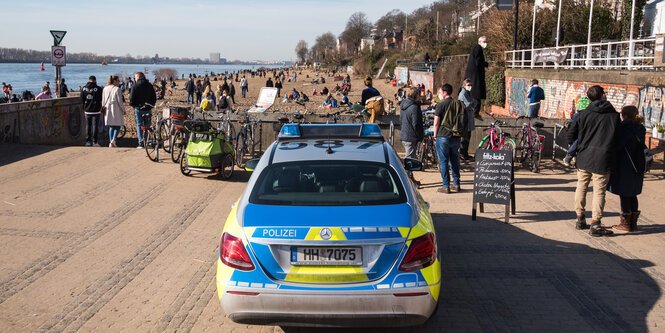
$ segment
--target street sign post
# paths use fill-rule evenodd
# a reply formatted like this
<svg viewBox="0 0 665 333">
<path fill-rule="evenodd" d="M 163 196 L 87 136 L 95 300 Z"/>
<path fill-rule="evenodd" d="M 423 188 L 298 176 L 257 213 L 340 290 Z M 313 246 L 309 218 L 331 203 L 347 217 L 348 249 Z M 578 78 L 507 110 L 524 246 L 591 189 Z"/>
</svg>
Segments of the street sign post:
<svg viewBox="0 0 665 333">
<path fill-rule="evenodd" d="M 64 46 L 52 46 L 51 57 L 51 62 L 52 66 L 66 66 L 66 47 Z"/>
<path fill-rule="evenodd" d="M 54 46 L 59 46 L 66 33 L 66 31 L 52 30 L 50 30 L 51 35 L 53 36 L 54 42 Z"/>
<path fill-rule="evenodd" d="M 57 98 L 60 94 L 61 72 L 61 67 L 66 65 L 66 51 L 65 46 L 59 46 L 66 34 L 66 31 L 54 30 L 50 30 L 54 42 L 52 47 L 51 56 L 51 62 L 55 69 L 55 89 L 56 93 L 53 95 Z"/>
</svg>

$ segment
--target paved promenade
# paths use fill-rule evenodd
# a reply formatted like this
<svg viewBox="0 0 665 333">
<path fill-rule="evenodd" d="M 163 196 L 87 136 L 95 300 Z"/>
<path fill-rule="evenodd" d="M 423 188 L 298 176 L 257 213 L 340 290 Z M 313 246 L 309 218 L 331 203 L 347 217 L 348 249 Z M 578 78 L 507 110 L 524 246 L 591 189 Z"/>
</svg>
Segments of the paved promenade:
<svg viewBox="0 0 665 333">
<path fill-rule="evenodd" d="M 184 177 L 170 160 L 157 163 L 150 162 L 143 151 L 128 149 L 0 145 L 0 331 L 5 332 L 176 332 L 282 332 L 283 328 L 237 325 L 226 319 L 217 298 L 214 280 L 219 237 L 231 205 L 242 192 L 249 174 L 237 171 L 229 182 L 204 176 Z M 472 168 L 466 164 L 461 194 L 437 194 L 438 171 L 415 173 L 427 185 L 420 191 L 430 204 L 443 261 L 443 279 L 439 309 L 424 326 L 404 329 L 379 329 L 375 332 L 665 332 L 665 258 L 662 254 L 665 247 L 665 173 L 660 169 L 646 176 L 644 195 L 640 196 L 642 215 L 638 233 L 598 239 L 575 229 L 571 210 L 576 179 L 574 171 L 546 161 L 543 173 L 537 174 L 521 171 L 517 173 L 517 213 L 508 224 L 503 223 L 503 207 L 488 205 L 477 221 L 471 221 Z M 618 224 L 618 197 L 608 194 L 605 225 Z M 353 330 L 317 330 L 290 328 L 286 332 L 349 332 Z"/>
</svg>

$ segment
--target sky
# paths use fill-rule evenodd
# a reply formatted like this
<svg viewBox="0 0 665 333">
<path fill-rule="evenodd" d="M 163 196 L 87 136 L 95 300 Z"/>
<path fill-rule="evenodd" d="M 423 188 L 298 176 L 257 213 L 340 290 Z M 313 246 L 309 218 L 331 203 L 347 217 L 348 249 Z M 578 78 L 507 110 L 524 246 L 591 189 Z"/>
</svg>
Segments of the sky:
<svg viewBox="0 0 665 333">
<path fill-rule="evenodd" d="M 311 47 L 318 35 L 330 31 L 337 36 L 343 31 L 349 17 L 356 11 L 365 12 L 372 23 L 392 9 L 400 9 L 407 13 L 423 6 L 432 4 L 433 0 L 282 0 L 278 1 L 262 0 L 218 0 L 190 1 L 156 0 L 58 1 L 30 0 L 0 0 L 0 20 L 4 30 L 0 37 L 0 47 L 49 50 L 53 42 L 49 30 L 67 30 L 62 45 L 66 45 L 68 53 L 91 52 L 102 55 L 133 56 L 187 57 L 207 59 L 211 52 L 217 52 L 229 60 L 296 60 L 294 49 L 299 40 L 304 39 Z"/>
</svg>

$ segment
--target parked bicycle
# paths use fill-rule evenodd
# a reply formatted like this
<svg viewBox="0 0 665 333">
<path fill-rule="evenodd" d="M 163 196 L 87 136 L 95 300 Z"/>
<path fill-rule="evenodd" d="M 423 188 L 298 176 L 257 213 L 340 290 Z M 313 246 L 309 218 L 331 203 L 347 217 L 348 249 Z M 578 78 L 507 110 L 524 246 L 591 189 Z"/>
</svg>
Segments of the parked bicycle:
<svg viewBox="0 0 665 333">
<path fill-rule="evenodd" d="M 483 131 L 489 131 L 489 133 L 483 137 L 478 147 L 481 149 L 492 150 L 508 150 L 512 151 L 514 156 L 516 146 L 515 141 L 511 138 L 509 133 L 504 133 L 501 126 L 505 126 L 508 124 L 504 122 L 495 118 L 493 113 L 485 113 L 493 119 L 493 122 Z"/>
<path fill-rule="evenodd" d="M 142 115 L 143 121 L 140 129 L 143 131 L 143 142 L 146 153 L 149 159 L 157 163 L 159 159 L 159 149 L 162 148 L 169 154 L 170 150 L 168 150 L 169 122 L 161 118 L 159 112 L 157 112 L 157 122 L 156 126 L 153 126 L 151 113 L 146 113 Z M 149 106 L 155 109 L 165 103 L 163 102 L 156 107 L 146 102 L 144 106 Z"/>
<path fill-rule="evenodd" d="M 538 129 L 545 127 L 542 122 L 535 121 L 532 126 L 532 122 L 533 118 L 523 116 L 521 116 L 516 119 L 516 123 L 521 119 L 527 119 L 527 122 L 523 122 L 521 130 L 517 134 L 516 138 L 517 140 L 516 153 L 519 152 L 519 156 L 516 156 L 523 167 L 529 169 L 535 173 L 539 172 L 539 167 L 543 150 L 545 137 L 538 134 Z M 545 120 L 547 119 L 539 116 L 538 119 Z"/>
<path fill-rule="evenodd" d="M 416 152 L 417 158 L 421 161 L 424 170 L 430 165 L 432 165 L 438 169 L 439 167 L 439 163 L 438 156 L 436 152 L 436 145 L 433 128 L 434 122 L 434 110 L 425 110 L 423 113 L 424 132 L 424 136 L 422 141 L 418 147 Z"/>
<path fill-rule="evenodd" d="M 262 140 L 261 142 L 262 133 L 261 120 L 251 120 L 249 116 L 247 116 L 243 119 L 238 121 L 240 127 L 236 136 L 234 143 L 235 157 L 236 165 L 241 168 L 245 165 L 246 161 L 253 157 L 256 150 L 256 146 L 259 146 L 258 151 L 262 151 Z M 257 131 L 257 126 L 258 128 L 258 134 Z"/>
<path fill-rule="evenodd" d="M 189 131 L 184 125 L 185 121 L 190 120 L 193 113 L 193 109 L 181 108 L 177 108 L 169 115 L 172 120 L 172 128 L 170 132 L 170 136 L 171 158 L 174 163 L 178 163 L 183 152 L 186 148 L 189 140 Z"/>
</svg>

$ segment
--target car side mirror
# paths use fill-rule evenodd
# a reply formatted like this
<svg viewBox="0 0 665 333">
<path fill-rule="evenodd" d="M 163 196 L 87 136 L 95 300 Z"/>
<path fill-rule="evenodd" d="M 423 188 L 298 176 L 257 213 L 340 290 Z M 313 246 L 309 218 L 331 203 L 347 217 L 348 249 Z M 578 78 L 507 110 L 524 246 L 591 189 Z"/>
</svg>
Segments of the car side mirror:
<svg viewBox="0 0 665 333">
<path fill-rule="evenodd" d="M 245 169 L 247 171 L 253 172 L 256 167 L 260 159 L 258 158 L 254 159 L 252 159 L 246 162 Z"/>
<path fill-rule="evenodd" d="M 404 161 L 404 166 L 407 171 L 421 171 L 422 169 L 422 164 L 419 160 L 410 158 L 405 158 Z"/>
</svg>

